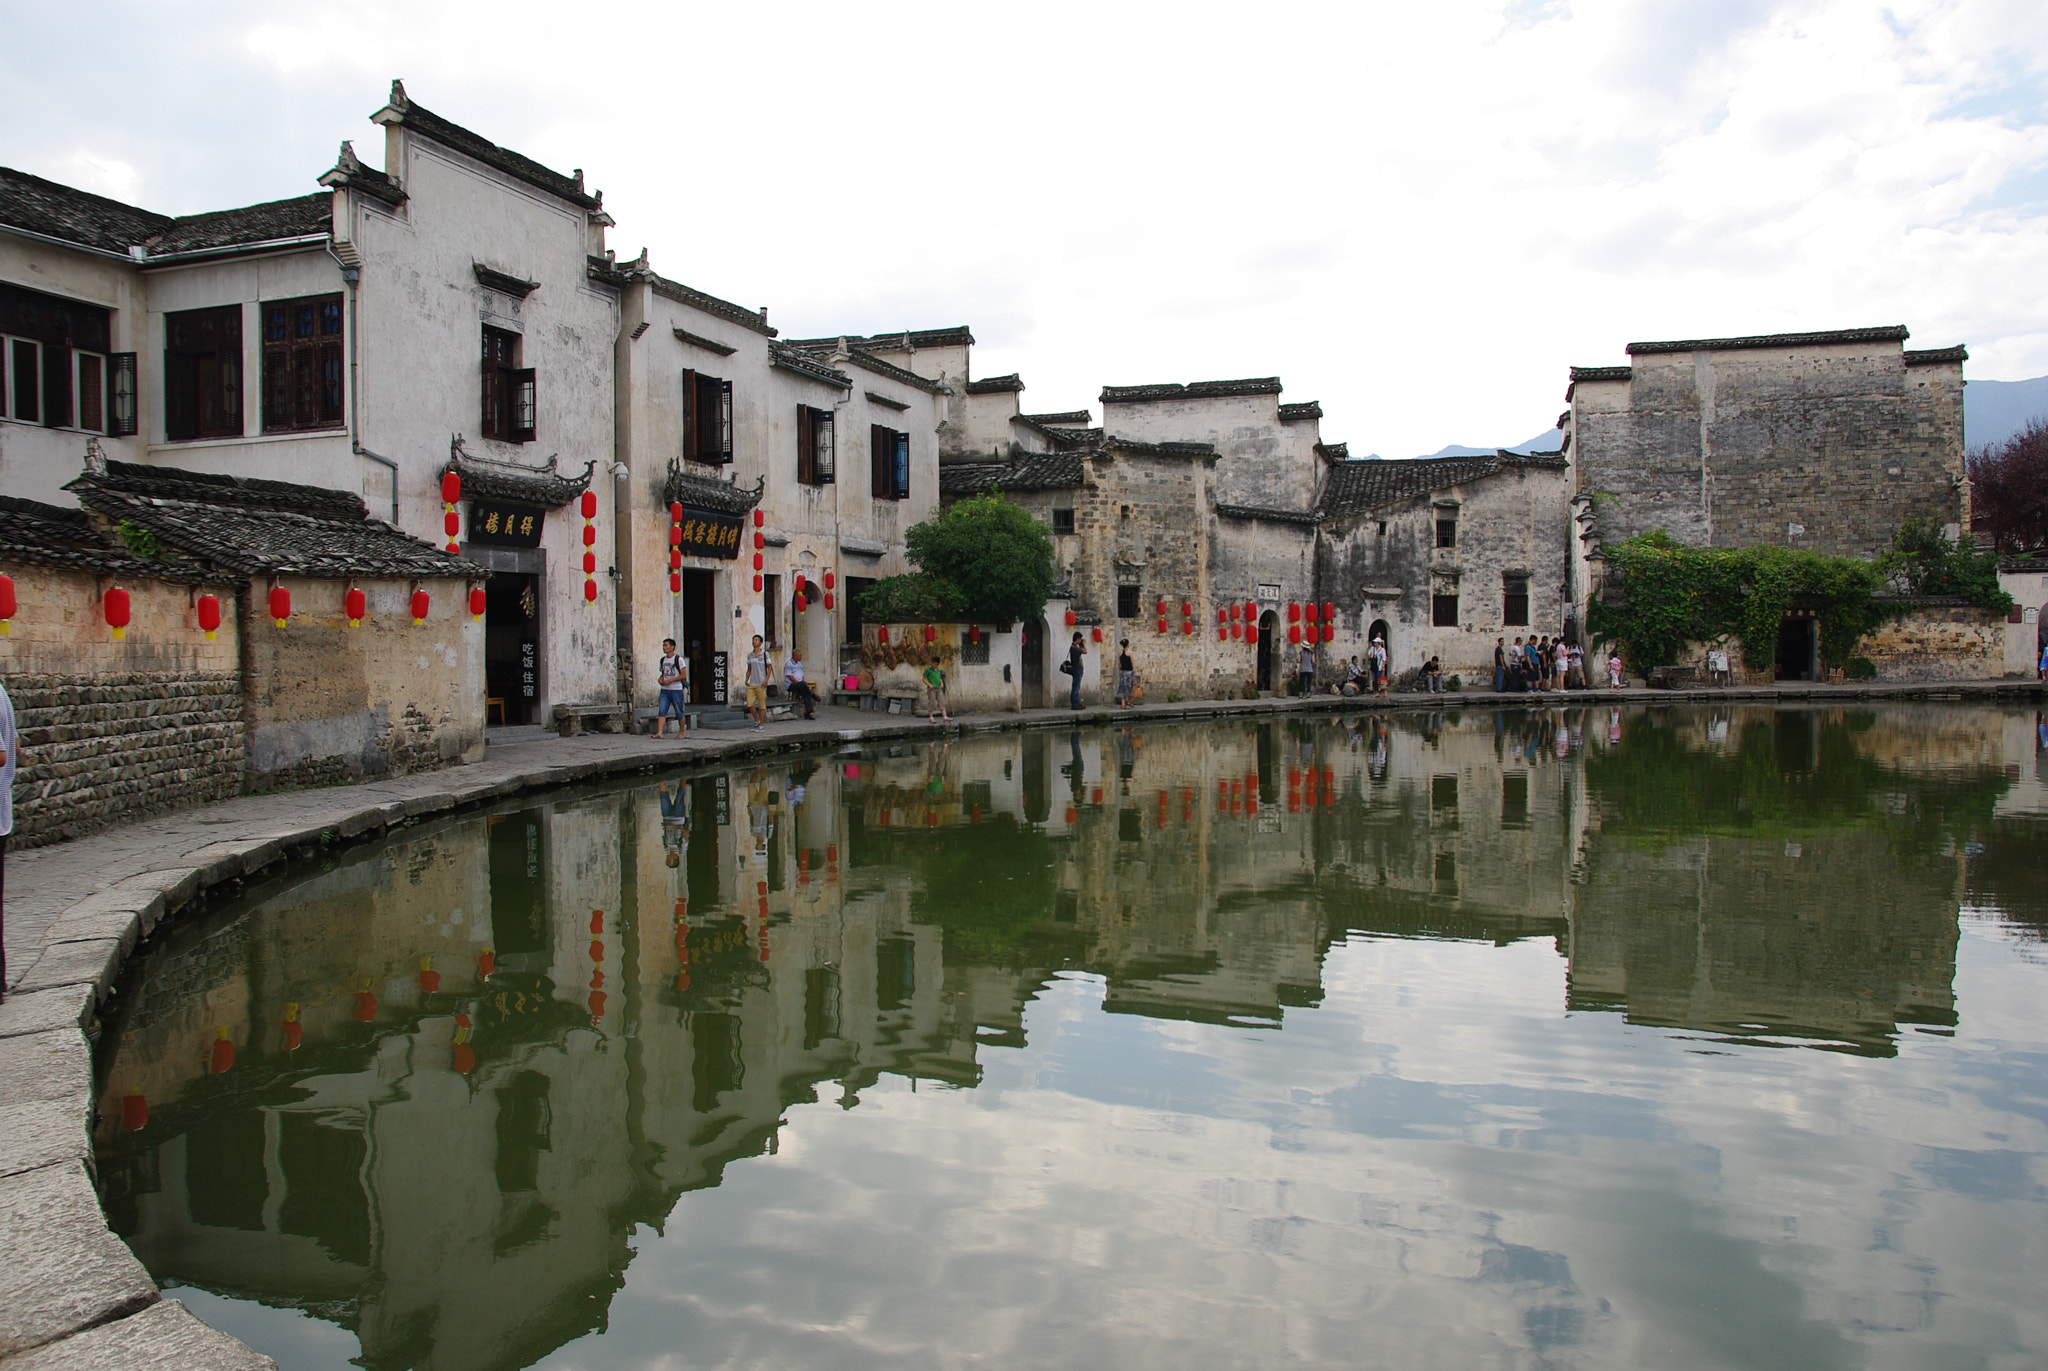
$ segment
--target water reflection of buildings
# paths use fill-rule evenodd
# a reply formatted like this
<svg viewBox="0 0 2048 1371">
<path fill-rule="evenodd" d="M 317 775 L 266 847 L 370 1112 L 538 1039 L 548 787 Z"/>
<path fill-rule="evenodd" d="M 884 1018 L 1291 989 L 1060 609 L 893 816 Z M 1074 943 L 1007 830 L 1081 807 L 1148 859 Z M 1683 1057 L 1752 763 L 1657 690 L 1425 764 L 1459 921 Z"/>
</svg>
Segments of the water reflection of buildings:
<svg viewBox="0 0 2048 1371">
<path fill-rule="evenodd" d="M 1673 721 L 1563 711 L 1030 735 L 797 762 L 598 793 L 443 825 L 181 931 L 146 964 L 103 1076 L 102 1171 L 114 1222 L 160 1277 L 307 1309 L 356 1329 L 367 1366 L 521 1366 L 602 1323 L 637 1224 L 663 1225 L 681 1192 L 718 1183 L 727 1164 L 771 1150 L 790 1105 L 826 1099 L 850 1108 L 884 1072 L 956 1087 L 976 1084 L 983 1050 L 1023 1045 L 1025 1005 L 1052 974 L 1099 973 L 1107 1011 L 1270 1027 L 1319 997 L 1330 942 L 1354 937 L 1551 938 L 1569 958 L 1569 1004 L 1623 1010 L 1634 1020 L 1739 1033 L 1753 1025 L 1881 1050 L 1898 1022 L 1951 1022 L 1960 859 L 1933 836 L 1957 814 L 1995 801 L 2000 769 L 1948 759 L 1919 785 L 1913 756 L 1857 755 L 1855 721 L 1743 715 Z M 1878 813 L 1798 790 L 1825 767 L 1829 785 L 1877 787 Z M 1827 821 L 1791 842 L 1776 826 L 1810 810 Z M 146 1128 L 123 1127 L 129 1092 L 149 1102 Z M 1733 808 L 1742 792 L 1763 797 L 1765 814 Z"/>
</svg>

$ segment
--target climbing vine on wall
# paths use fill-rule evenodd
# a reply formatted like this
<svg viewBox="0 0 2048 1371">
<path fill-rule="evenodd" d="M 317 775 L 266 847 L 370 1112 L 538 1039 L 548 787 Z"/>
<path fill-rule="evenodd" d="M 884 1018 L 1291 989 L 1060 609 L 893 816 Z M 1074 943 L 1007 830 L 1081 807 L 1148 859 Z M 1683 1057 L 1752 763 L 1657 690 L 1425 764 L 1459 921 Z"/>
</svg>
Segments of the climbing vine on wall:
<svg viewBox="0 0 2048 1371">
<path fill-rule="evenodd" d="M 1661 530 L 1606 548 L 1607 568 L 1621 574 L 1620 592 L 1611 598 L 1605 592 L 1591 604 L 1588 627 L 1597 635 L 1620 644 L 1631 671 L 1642 672 L 1677 661 L 1689 644 L 1740 638 L 1747 663 L 1758 670 L 1772 665 L 1783 616 L 1794 607 L 1813 614 L 1818 622 L 1821 660 L 1832 668 L 1846 665 L 1857 643 L 1887 612 L 1873 599 L 1884 583 L 1884 573 L 1870 563 L 1784 548 L 1704 549 L 1681 546 Z"/>
</svg>

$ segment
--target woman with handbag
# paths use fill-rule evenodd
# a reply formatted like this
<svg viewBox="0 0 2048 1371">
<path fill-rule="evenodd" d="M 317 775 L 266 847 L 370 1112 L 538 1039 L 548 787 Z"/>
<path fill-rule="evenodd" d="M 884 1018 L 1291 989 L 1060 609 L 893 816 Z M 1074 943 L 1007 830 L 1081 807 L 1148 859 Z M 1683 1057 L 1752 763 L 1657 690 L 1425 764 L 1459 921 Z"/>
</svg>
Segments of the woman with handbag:
<svg viewBox="0 0 2048 1371">
<path fill-rule="evenodd" d="M 1082 664 L 1086 654 L 1082 634 L 1078 631 L 1073 634 L 1066 660 L 1061 665 L 1060 670 L 1070 676 L 1070 708 L 1078 710 L 1082 707 L 1081 694 Z"/>
</svg>

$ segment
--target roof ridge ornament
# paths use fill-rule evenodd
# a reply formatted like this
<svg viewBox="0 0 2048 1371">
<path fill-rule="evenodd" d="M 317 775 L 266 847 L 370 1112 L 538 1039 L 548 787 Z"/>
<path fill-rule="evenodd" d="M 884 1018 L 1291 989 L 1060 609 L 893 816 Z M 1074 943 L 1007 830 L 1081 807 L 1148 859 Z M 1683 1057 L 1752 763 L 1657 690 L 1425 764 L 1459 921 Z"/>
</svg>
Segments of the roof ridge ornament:
<svg viewBox="0 0 2048 1371">
<path fill-rule="evenodd" d="M 88 437 L 83 458 L 83 469 L 88 474 L 101 477 L 106 475 L 108 470 L 106 454 L 96 437 Z"/>
</svg>

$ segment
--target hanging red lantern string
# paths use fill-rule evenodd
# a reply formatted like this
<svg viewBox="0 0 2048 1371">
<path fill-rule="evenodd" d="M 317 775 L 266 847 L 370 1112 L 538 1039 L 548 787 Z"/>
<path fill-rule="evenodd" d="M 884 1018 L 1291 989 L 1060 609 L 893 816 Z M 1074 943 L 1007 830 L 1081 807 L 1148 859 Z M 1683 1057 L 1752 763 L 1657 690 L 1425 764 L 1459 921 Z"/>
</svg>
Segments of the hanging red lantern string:
<svg viewBox="0 0 2048 1371">
<path fill-rule="evenodd" d="M 441 483 L 441 491 L 444 508 L 444 527 L 449 540 L 446 550 L 452 554 L 459 553 L 459 546 L 456 540 L 459 532 L 459 516 L 456 509 L 461 497 L 461 476 L 452 470 L 444 472 Z"/>
<path fill-rule="evenodd" d="M 268 600 L 269 611 L 276 627 L 282 629 L 286 626 L 291 614 L 291 602 L 290 591 L 281 585 L 274 585 L 269 593 Z"/>
<path fill-rule="evenodd" d="M 109 589 L 103 597 L 103 608 L 106 621 L 110 628 L 113 641 L 124 640 L 126 628 L 130 622 L 131 608 L 129 592 L 117 586 Z"/>
<path fill-rule="evenodd" d="M 196 603 L 197 619 L 206 641 L 214 641 L 221 622 L 221 610 L 218 598 L 210 594 L 199 596 Z M 5 607 L 11 609 L 11 604 Z"/>
<path fill-rule="evenodd" d="M 424 589 L 416 589 L 411 596 L 411 610 L 415 626 L 423 625 L 429 613 L 430 603 L 429 593 Z"/>
<path fill-rule="evenodd" d="M 596 540 L 596 532 L 593 521 L 597 508 L 597 498 L 594 492 L 585 490 L 580 497 L 580 507 L 585 523 L 582 534 L 583 545 L 587 550 L 584 557 L 584 568 L 586 579 L 584 590 L 584 601 L 587 606 L 595 605 L 597 597 L 597 587 L 594 577 L 596 558 L 593 550 Z"/>
<path fill-rule="evenodd" d="M 470 589 L 468 599 L 473 622 L 481 622 L 485 613 L 487 605 L 487 598 L 485 590 L 481 585 L 473 585 Z"/>
<path fill-rule="evenodd" d="M 17 608 L 15 586 L 11 577 L 0 573 L 0 635 L 11 634 L 11 620 L 15 615 Z"/>
</svg>

